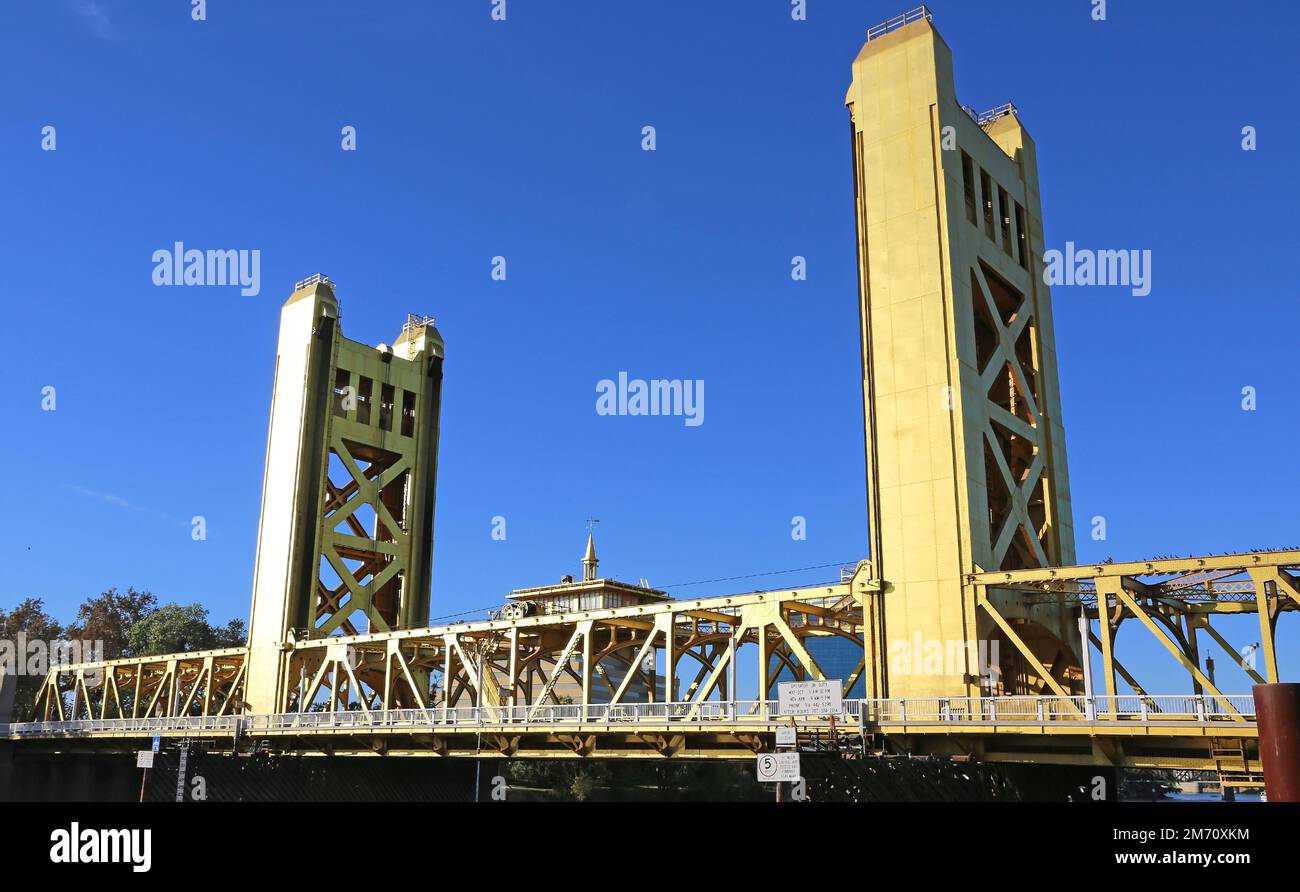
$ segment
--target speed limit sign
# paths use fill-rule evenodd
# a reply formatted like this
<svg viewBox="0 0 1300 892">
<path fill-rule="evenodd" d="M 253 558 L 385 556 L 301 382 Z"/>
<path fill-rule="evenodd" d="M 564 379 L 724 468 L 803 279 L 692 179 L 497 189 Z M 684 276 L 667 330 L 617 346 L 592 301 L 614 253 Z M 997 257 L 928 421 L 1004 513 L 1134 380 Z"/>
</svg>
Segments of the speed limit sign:
<svg viewBox="0 0 1300 892">
<path fill-rule="evenodd" d="M 756 764 L 757 778 L 759 782 L 794 782 L 800 779 L 800 758 L 797 752 L 772 753 L 758 754 Z"/>
</svg>

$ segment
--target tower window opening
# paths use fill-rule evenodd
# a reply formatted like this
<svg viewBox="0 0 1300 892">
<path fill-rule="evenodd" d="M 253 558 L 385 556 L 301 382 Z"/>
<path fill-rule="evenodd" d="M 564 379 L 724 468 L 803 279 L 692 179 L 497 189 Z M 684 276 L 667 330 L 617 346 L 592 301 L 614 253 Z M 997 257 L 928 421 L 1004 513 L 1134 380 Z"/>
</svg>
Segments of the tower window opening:
<svg viewBox="0 0 1300 892">
<path fill-rule="evenodd" d="M 996 240 L 994 218 L 992 182 L 987 172 L 981 170 L 981 180 L 984 220 L 986 235 L 991 240 Z"/>
<path fill-rule="evenodd" d="M 999 199 L 999 207 L 1001 223 L 1002 246 L 1008 257 L 1012 256 L 1012 239 L 1011 218 L 1010 199 L 1005 189 L 999 187 L 998 191 Z"/>
<path fill-rule="evenodd" d="M 1026 213 L 1023 207 L 1017 203 L 1015 207 L 1015 213 L 1018 249 L 1018 261 L 1024 270 L 1030 270 L 1029 257 L 1027 223 Z"/>
<path fill-rule="evenodd" d="M 414 436 L 415 430 L 415 394 L 408 390 L 403 390 L 403 398 L 401 424 L 401 435 L 408 437 Z"/>
<path fill-rule="evenodd" d="M 337 417 L 346 417 L 348 413 L 347 406 L 348 388 L 350 384 L 351 374 L 348 370 L 337 367 L 336 371 L 333 391 L 334 395 L 333 404 L 333 414 Z"/>
<path fill-rule="evenodd" d="M 371 413 L 373 389 L 373 380 L 365 376 L 361 376 L 358 383 L 357 402 L 357 420 L 360 424 L 369 425 L 371 421 Z"/>
<path fill-rule="evenodd" d="M 977 202 L 975 190 L 973 167 L 973 160 L 963 149 L 962 156 L 963 182 L 966 210 L 969 222 L 974 225 L 978 225 L 977 218 Z"/>
<path fill-rule="evenodd" d="M 379 426 L 383 430 L 392 432 L 395 389 L 392 384 L 383 384 L 381 388 L 381 395 L 379 417 Z"/>
</svg>

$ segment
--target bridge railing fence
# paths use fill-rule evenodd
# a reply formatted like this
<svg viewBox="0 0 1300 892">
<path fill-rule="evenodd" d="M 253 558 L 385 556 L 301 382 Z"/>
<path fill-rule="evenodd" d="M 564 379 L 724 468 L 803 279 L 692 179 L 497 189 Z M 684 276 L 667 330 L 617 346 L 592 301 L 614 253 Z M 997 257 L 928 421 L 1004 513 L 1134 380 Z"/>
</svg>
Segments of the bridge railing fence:
<svg viewBox="0 0 1300 892">
<path fill-rule="evenodd" d="M 462 728 L 489 726 L 588 726 L 659 725 L 775 727 L 790 722 L 773 699 L 728 701 L 587 704 L 490 705 L 383 710 L 360 709 L 249 715 L 158 717 L 19 723 L 0 728 L 0 732 L 19 737 L 54 737 L 68 735 L 142 736 L 163 733 L 249 734 L 426 728 Z M 1070 722 L 1167 723 L 1213 723 L 1254 719 L 1254 707 L 1251 695 L 1225 695 L 1222 699 L 1204 695 L 1121 695 L 1090 698 L 1049 696 L 965 697 L 846 700 L 834 723 L 841 728 L 911 724 L 996 725 L 1000 724 L 1045 725 Z M 803 727 L 828 727 L 830 716 L 798 718 Z"/>
<path fill-rule="evenodd" d="M 1101 695 L 1090 699 L 1084 696 L 1064 697 L 1056 696 L 952 697 L 862 700 L 863 722 L 870 724 L 912 723 L 923 722 L 1018 723 L 1040 724 L 1069 721 L 1203 722 L 1254 718 L 1254 704 L 1252 695 L 1225 695 L 1222 699 L 1209 695 Z"/>
</svg>

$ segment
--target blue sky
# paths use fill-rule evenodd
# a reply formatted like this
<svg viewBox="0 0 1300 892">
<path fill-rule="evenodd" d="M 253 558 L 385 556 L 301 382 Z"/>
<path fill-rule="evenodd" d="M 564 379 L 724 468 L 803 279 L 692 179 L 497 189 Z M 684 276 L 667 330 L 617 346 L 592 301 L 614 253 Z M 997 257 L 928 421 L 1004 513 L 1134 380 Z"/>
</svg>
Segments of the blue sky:
<svg viewBox="0 0 1300 892">
<path fill-rule="evenodd" d="M 36 595 L 66 620 L 85 597 L 111 586 L 149 588 L 165 601 L 202 601 L 221 622 L 248 609 L 279 307 L 297 279 L 320 270 L 338 282 L 345 334 L 363 342 L 392 341 L 408 311 L 435 314 L 447 344 L 433 600 L 435 616 L 496 605 L 507 591 L 578 571 L 586 518 L 596 516 L 603 572 L 662 585 L 854 560 L 866 555 L 853 220 L 845 88 L 867 27 L 903 10 L 895 0 L 809 0 L 807 22 L 792 22 L 786 0 L 615 2 L 508 0 L 508 21 L 492 22 L 489 0 L 374 2 L 211 0 L 206 22 L 192 22 L 187 1 L 8 0 L 0 17 L 0 242 L 7 511 L 0 512 L 1 605 Z M 1297 545 L 1297 274 L 1293 34 L 1300 20 L 1295 3 L 1255 3 L 1247 19 L 1214 2 L 1110 2 L 1107 22 L 1091 21 L 1089 0 L 937 1 L 935 23 L 953 49 L 961 100 L 980 109 L 1013 100 L 1038 143 L 1048 242 L 1153 250 L 1154 293 L 1137 299 L 1124 289 L 1056 288 L 1054 303 L 1080 560 L 1214 552 Z M 623 371 L 640 378 L 704 379 L 707 423 L 595 415 L 595 382 Z M 260 249 L 262 290 L 153 287 L 151 253 L 180 240 L 193 247 Z M 821 570 L 676 590 L 697 596 L 834 577 Z M 1186 690 L 1177 672 L 1145 651 L 1156 689 Z M 1283 631 L 1284 663 L 1295 677 L 1297 633 Z M 1108 541 L 1087 539 L 1092 516 L 1108 518 Z M 790 280 L 791 256 L 808 257 L 808 281 Z M 340 151 L 342 126 L 356 126 L 358 151 Z M 641 127 L 657 127 L 658 151 L 641 151 Z M 207 518 L 208 540 L 190 540 L 191 516 Z M 43 126 L 57 127 L 57 152 L 40 151 Z M 1245 125 L 1258 127 L 1259 151 L 1240 149 Z M 1241 411 L 1242 387 L 1257 387 L 1258 411 Z M 807 541 L 791 540 L 791 516 L 807 517 Z M 507 517 L 507 541 L 491 540 L 492 516 Z M 490 279 L 495 255 L 508 258 L 508 281 Z M 57 387 L 57 412 L 40 410 L 44 386 Z"/>
</svg>

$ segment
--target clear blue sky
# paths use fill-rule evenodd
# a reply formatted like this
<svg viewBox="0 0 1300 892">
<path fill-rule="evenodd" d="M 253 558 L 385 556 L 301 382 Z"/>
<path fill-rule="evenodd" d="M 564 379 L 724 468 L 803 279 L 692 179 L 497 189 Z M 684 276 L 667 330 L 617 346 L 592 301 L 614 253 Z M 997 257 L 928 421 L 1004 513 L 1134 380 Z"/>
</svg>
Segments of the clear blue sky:
<svg viewBox="0 0 1300 892">
<path fill-rule="evenodd" d="M 602 571 L 664 585 L 866 557 L 853 220 L 845 88 L 866 28 L 904 8 L 898 0 L 809 0 L 807 22 L 792 22 L 787 0 L 509 1 L 506 23 L 491 21 L 489 0 L 382 2 L 210 0 L 207 22 L 192 22 L 185 1 L 7 0 L 0 17 L 0 262 L 6 510 L 0 513 L 0 605 L 37 595 L 66 620 L 83 598 L 111 586 L 149 588 L 165 601 L 202 601 L 218 620 L 247 615 L 279 307 L 297 279 L 320 270 L 338 282 L 346 335 L 370 343 L 393 340 L 407 311 L 434 314 L 448 343 L 433 594 L 436 616 L 498 604 L 510 588 L 551 582 L 579 568 L 586 517 L 598 516 Z M 962 101 L 982 109 L 1013 99 L 1038 145 L 1049 243 L 1152 249 L 1155 290 L 1144 299 L 1120 289 L 1057 288 L 1055 315 L 1081 561 L 1297 545 L 1297 246 L 1295 3 L 1111 2 L 1108 22 L 1092 22 L 1088 0 L 936 1 L 936 24 L 953 49 Z M 595 383 L 618 374 L 706 381 L 706 423 L 689 429 L 679 419 L 597 417 Z M 156 288 L 150 255 L 180 239 L 192 247 L 260 249 L 262 294 L 244 298 L 236 288 Z M 677 590 L 698 595 L 825 579 L 833 570 Z M 1151 654 L 1152 688 L 1186 690 L 1175 671 Z M 1108 541 L 1086 538 L 1093 515 L 1108 517 Z M 790 280 L 791 256 L 808 257 L 808 282 Z M 1239 148 L 1244 125 L 1258 127 L 1259 152 Z M 641 152 L 641 127 L 657 127 L 658 152 Z M 207 517 L 209 540 L 190 540 L 191 516 Z M 358 128 L 358 151 L 340 151 L 342 126 Z M 509 281 L 490 279 L 492 256 L 508 258 Z M 808 540 L 791 541 L 791 516 L 807 517 Z M 43 126 L 57 127 L 57 152 L 39 150 Z M 1240 410 L 1242 387 L 1258 388 L 1258 411 Z M 490 539 L 492 516 L 507 517 L 508 541 Z M 1298 668 L 1294 630 L 1283 639 L 1293 679 Z M 44 386 L 57 387 L 57 412 L 40 411 Z"/>
</svg>

